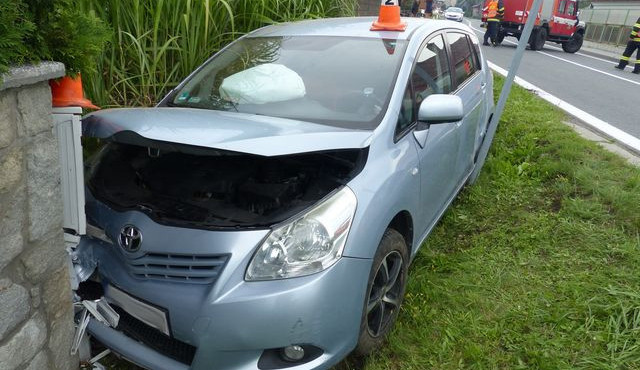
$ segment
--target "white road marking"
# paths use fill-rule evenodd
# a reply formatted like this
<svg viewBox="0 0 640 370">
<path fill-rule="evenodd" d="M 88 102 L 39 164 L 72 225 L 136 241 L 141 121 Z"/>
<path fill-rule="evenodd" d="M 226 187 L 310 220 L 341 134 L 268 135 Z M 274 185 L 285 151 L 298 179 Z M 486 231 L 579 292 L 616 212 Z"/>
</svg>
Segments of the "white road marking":
<svg viewBox="0 0 640 370">
<path fill-rule="evenodd" d="M 637 153 L 640 153 L 640 139 L 633 136 L 588 113 L 552 95 L 532 84 L 516 76 L 514 82 L 524 88 L 531 91 L 553 105 L 558 107 L 569 114 L 581 120 L 591 128 L 597 131 L 627 147 Z M 509 72 L 489 61 L 487 61 L 490 68 L 501 75 L 506 77 Z"/>
<path fill-rule="evenodd" d="M 550 54 L 545 52 L 540 51 L 536 51 L 539 53 L 562 61 L 582 67 L 586 69 L 606 75 L 610 77 L 616 78 L 620 80 L 635 84 L 640 86 L 640 82 L 635 81 L 622 77 L 594 68 L 585 65 L 572 61 L 556 56 Z"/>
</svg>

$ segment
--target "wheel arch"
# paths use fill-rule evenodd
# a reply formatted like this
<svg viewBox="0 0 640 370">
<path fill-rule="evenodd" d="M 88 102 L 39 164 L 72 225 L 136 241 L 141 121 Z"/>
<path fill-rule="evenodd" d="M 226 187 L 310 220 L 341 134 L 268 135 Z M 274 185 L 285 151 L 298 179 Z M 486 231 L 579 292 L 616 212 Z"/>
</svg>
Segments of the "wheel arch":
<svg viewBox="0 0 640 370">
<path fill-rule="evenodd" d="M 410 213 L 404 210 L 397 213 L 391 221 L 388 226 L 388 228 L 391 228 L 399 232 L 403 237 L 407 246 L 408 251 L 410 256 L 413 255 L 414 249 L 414 244 L 413 237 L 414 233 L 413 220 Z"/>
</svg>

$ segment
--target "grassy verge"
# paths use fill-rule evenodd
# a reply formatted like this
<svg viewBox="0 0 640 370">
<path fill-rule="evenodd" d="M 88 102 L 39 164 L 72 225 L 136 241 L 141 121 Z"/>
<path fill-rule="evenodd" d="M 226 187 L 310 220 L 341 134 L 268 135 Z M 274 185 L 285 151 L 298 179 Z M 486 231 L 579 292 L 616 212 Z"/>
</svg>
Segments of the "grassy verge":
<svg viewBox="0 0 640 370">
<path fill-rule="evenodd" d="M 561 122 L 566 116 L 519 87 L 514 87 L 485 168 L 477 183 L 463 191 L 420 251 L 410 270 L 409 286 L 400 317 L 386 347 L 360 364 L 351 359 L 344 362 L 337 369 L 389 370 L 474 368 L 489 369 L 640 368 L 640 203 L 640 170 L 627 164 L 620 158 L 581 138 Z M 498 91 L 502 80 L 496 77 Z"/>
<path fill-rule="evenodd" d="M 399 320 L 387 346 L 361 364 L 346 360 L 339 369 L 441 369 L 464 368 L 542 369 L 595 368 L 599 369 L 640 368 L 640 170 L 580 137 L 562 123 L 564 114 L 516 86 L 510 97 L 487 163 L 477 184 L 463 191 L 420 251 L 410 270 L 409 286 Z"/>
</svg>

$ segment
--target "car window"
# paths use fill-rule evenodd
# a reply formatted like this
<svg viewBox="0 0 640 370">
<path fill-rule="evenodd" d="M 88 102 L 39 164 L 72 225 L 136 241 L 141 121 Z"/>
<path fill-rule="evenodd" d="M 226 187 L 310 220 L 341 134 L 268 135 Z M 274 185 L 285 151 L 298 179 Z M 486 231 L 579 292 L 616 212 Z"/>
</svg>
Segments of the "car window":
<svg viewBox="0 0 640 370">
<path fill-rule="evenodd" d="M 482 68 L 482 64 L 480 61 L 480 55 L 481 55 L 480 51 L 479 42 L 477 37 L 471 36 L 473 37 L 468 38 L 471 43 L 471 45 L 475 70 L 481 70 Z"/>
<path fill-rule="evenodd" d="M 369 130 L 374 129 L 382 120 L 394 86 L 397 73 L 403 59 L 407 42 L 403 40 L 349 37 L 301 36 L 281 37 L 246 37 L 237 41 L 210 60 L 171 96 L 168 105 L 174 106 L 227 111 L 293 119 L 346 128 Z"/>
<path fill-rule="evenodd" d="M 415 99 L 418 106 L 427 96 L 435 93 L 440 94 L 446 94 L 451 92 L 451 76 L 444 41 L 440 34 L 429 41 L 419 54 L 417 60 L 411 79 Z"/>
<path fill-rule="evenodd" d="M 568 5 L 567 12 L 566 12 L 567 14 L 572 16 L 576 15 L 575 12 L 576 4 L 574 2 L 570 2 Z"/>
<path fill-rule="evenodd" d="M 414 117 L 414 105 L 411 84 L 409 83 L 407 87 L 403 96 L 402 103 L 395 132 L 396 137 L 397 136 L 404 132 L 415 120 Z"/>
<path fill-rule="evenodd" d="M 468 38 L 465 34 L 454 32 L 447 33 L 447 39 L 449 43 L 452 55 L 451 58 L 455 69 L 454 74 L 457 85 L 461 85 L 464 81 L 475 73 L 477 69 L 476 65 L 478 64 L 477 60 L 474 60 L 474 53 L 471 48 Z"/>
<path fill-rule="evenodd" d="M 558 4 L 557 12 L 560 13 L 564 13 L 565 8 L 566 4 L 566 0 L 561 0 Z"/>
</svg>

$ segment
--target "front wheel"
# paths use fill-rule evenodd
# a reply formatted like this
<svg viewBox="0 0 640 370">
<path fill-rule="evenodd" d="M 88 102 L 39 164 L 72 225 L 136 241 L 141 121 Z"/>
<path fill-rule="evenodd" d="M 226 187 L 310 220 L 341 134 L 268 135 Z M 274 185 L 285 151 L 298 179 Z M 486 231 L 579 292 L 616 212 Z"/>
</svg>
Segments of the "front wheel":
<svg viewBox="0 0 640 370">
<path fill-rule="evenodd" d="M 533 31 L 530 37 L 529 41 L 530 49 L 533 50 L 541 50 L 543 47 L 546 41 L 547 36 L 547 32 L 546 28 L 542 27 L 535 30 Z"/>
<path fill-rule="evenodd" d="M 362 317 L 358 344 L 353 353 L 357 356 L 365 356 L 382 346 L 388 334 L 396 321 L 405 291 L 408 271 L 408 253 L 407 246 L 403 237 L 399 232 L 393 229 L 387 229 L 384 234 L 376 252 L 369 277 L 367 292 Z"/>
<path fill-rule="evenodd" d="M 574 53 L 580 50 L 581 47 L 583 43 L 583 35 L 580 33 L 574 33 L 574 35 L 567 41 L 563 43 L 562 42 L 562 47 L 565 52 L 570 53 Z"/>
</svg>

